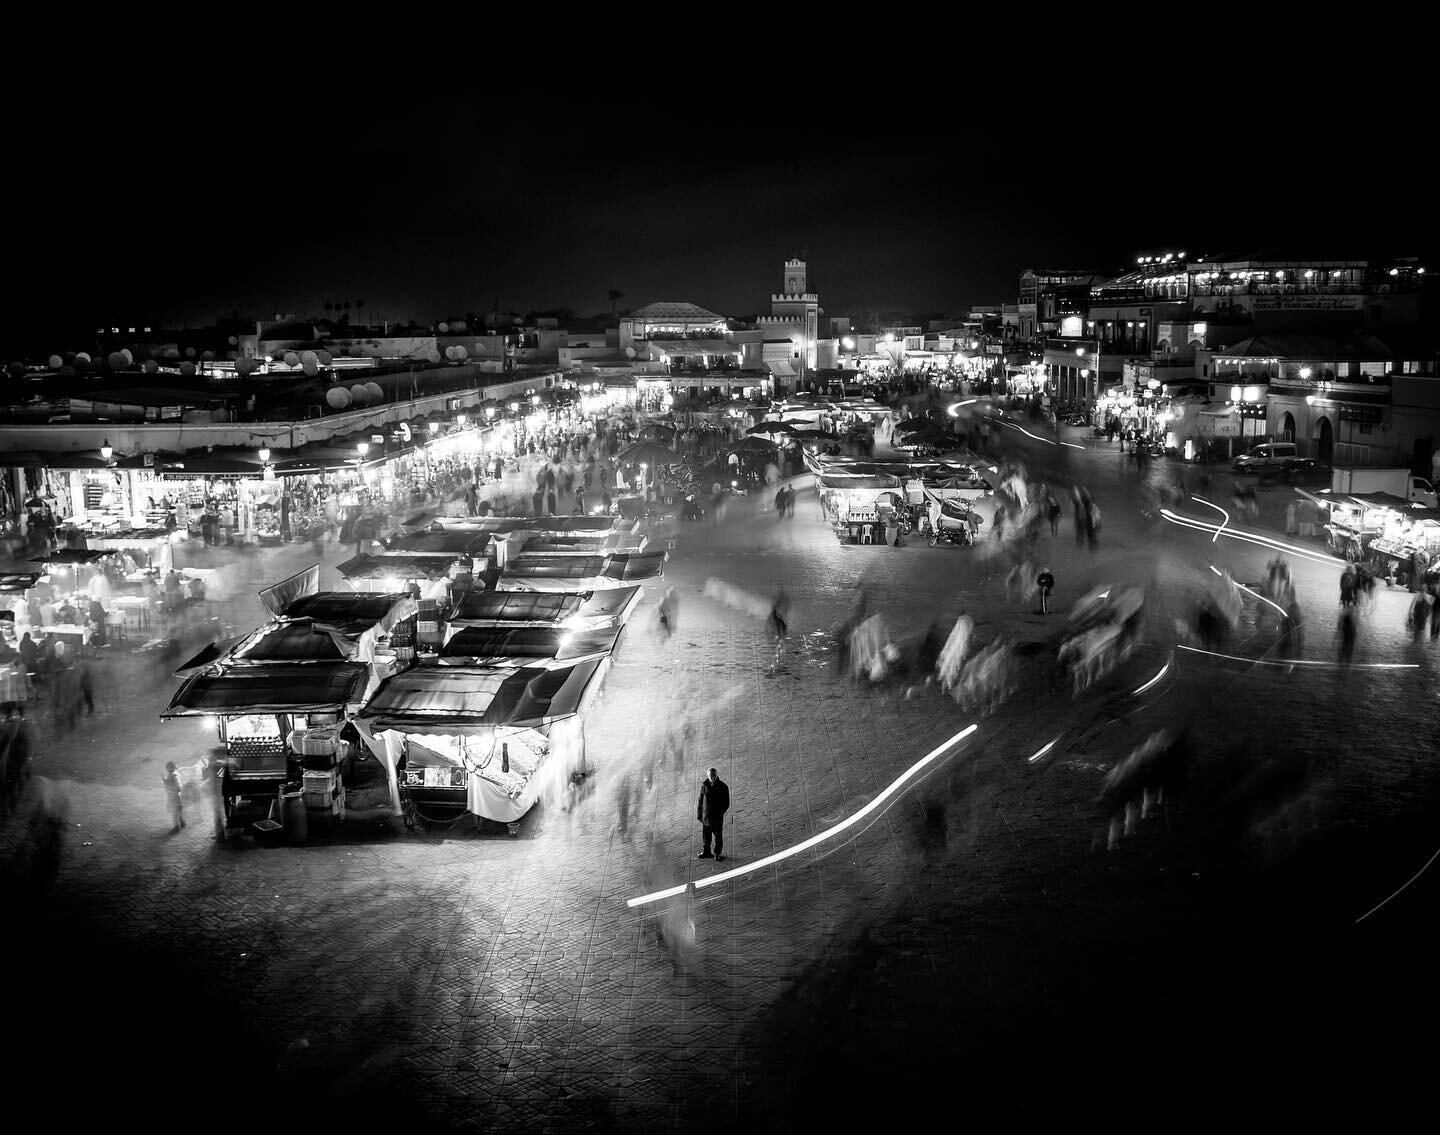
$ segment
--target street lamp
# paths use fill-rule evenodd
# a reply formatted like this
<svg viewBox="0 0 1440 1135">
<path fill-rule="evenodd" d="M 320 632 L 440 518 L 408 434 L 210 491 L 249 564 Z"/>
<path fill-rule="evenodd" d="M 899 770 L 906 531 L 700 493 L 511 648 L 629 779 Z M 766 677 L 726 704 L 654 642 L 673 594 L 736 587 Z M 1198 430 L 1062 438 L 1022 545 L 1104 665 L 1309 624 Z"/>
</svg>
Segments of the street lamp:
<svg viewBox="0 0 1440 1135">
<path fill-rule="evenodd" d="M 467 415 L 464 413 L 457 413 L 456 418 L 456 426 L 462 428 L 466 425 L 467 419 Z"/>
<path fill-rule="evenodd" d="M 485 412 L 487 419 L 493 420 L 496 410 L 494 406 L 485 406 Z"/>
<path fill-rule="evenodd" d="M 111 460 L 113 456 L 113 448 L 110 444 L 107 437 L 103 442 L 100 448 L 100 452 L 103 460 L 108 464 Z"/>
<path fill-rule="evenodd" d="M 355 444 L 360 461 L 363 461 L 367 455 L 371 444 L 367 441 L 361 441 Z"/>
<path fill-rule="evenodd" d="M 519 404 L 516 400 L 509 403 L 508 409 L 512 414 L 517 413 L 519 409 Z"/>
<path fill-rule="evenodd" d="M 258 451 L 258 455 L 263 465 L 268 465 L 271 455 L 271 450 L 266 447 L 261 447 Z"/>
</svg>

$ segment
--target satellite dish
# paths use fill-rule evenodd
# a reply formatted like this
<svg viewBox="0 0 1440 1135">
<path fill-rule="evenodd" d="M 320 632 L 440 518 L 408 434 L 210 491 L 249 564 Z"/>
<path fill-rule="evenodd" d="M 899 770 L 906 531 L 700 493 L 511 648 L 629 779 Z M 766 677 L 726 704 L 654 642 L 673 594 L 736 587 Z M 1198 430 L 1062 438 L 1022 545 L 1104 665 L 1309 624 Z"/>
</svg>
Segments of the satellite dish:
<svg viewBox="0 0 1440 1135">
<path fill-rule="evenodd" d="M 365 384 L 365 389 L 370 401 L 376 403 L 385 401 L 386 396 L 384 389 L 377 383 L 372 381 Z"/>
<path fill-rule="evenodd" d="M 354 403 L 361 405 L 367 404 L 369 400 L 369 392 L 366 385 L 357 383 L 350 388 L 349 392 Z"/>
<path fill-rule="evenodd" d="M 630 358 L 635 358 L 637 353 L 633 346 L 627 346 L 625 349 L 625 354 Z"/>
<path fill-rule="evenodd" d="M 177 348 L 173 346 L 169 346 L 164 349 L 163 356 L 166 360 L 174 360 L 179 358 L 179 352 Z"/>
<path fill-rule="evenodd" d="M 319 367 L 318 361 L 312 358 L 302 361 L 302 371 L 308 377 L 313 377 L 318 373 Z"/>
<path fill-rule="evenodd" d="M 327 404 L 334 409 L 343 409 L 351 403 L 351 392 L 343 386 L 336 386 L 328 390 L 326 394 Z"/>
<path fill-rule="evenodd" d="M 318 363 L 318 356 L 314 351 L 306 350 L 299 355 L 300 361 L 302 365 L 308 362 L 314 362 Z"/>
<path fill-rule="evenodd" d="M 299 357 L 297 353 L 293 351 L 287 351 L 283 356 L 283 361 L 287 366 L 294 367 L 299 365 Z"/>
<path fill-rule="evenodd" d="M 107 361 L 110 369 L 116 371 L 125 369 L 126 361 L 124 356 L 119 350 L 108 354 Z"/>
<path fill-rule="evenodd" d="M 448 333 L 449 329 L 449 323 L 443 321 L 438 324 L 438 329 L 440 333 Z"/>
<path fill-rule="evenodd" d="M 124 357 L 126 366 L 134 365 L 134 356 L 130 349 L 126 348 L 121 350 L 120 354 Z"/>
<path fill-rule="evenodd" d="M 196 373 L 196 365 L 188 360 L 181 363 L 179 370 L 181 375 L 185 377 L 193 377 Z"/>
<path fill-rule="evenodd" d="M 457 349 L 453 346 L 447 346 L 444 351 L 444 357 L 453 361 L 455 358 L 455 351 Z"/>
<path fill-rule="evenodd" d="M 79 362 L 88 364 L 91 360 L 90 354 L 86 352 L 81 352 L 76 355 L 76 361 Z"/>
<path fill-rule="evenodd" d="M 186 347 L 185 353 L 188 358 L 194 358 L 196 354 L 196 349 L 192 346 Z"/>
<path fill-rule="evenodd" d="M 433 364 L 437 364 L 441 361 L 441 357 L 439 351 L 432 347 L 428 352 L 426 357 L 429 362 Z"/>
<path fill-rule="evenodd" d="M 232 346 L 238 346 L 238 340 L 237 336 L 231 335 L 228 339 L 228 343 Z"/>
<path fill-rule="evenodd" d="M 152 375 L 158 372 L 158 363 L 153 360 L 146 360 L 143 365 L 144 372 Z"/>
<path fill-rule="evenodd" d="M 457 345 L 453 348 L 455 352 L 455 357 L 457 361 L 463 361 L 468 355 L 468 349 L 463 345 Z"/>
<path fill-rule="evenodd" d="M 51 370 L 58 370 L 64 363 L 62 357 L 56 354 L 49 355 L 48 364 Z"/>
<path fill-rule="evenodd" d="M 317 358 L 321 366 L 326 367 L 330 367 L 333 362 L 333 357 L 329 351 L 321 351 L 317 352 Z"/>
<path fill-rule="evenodd" d="M 215 358 L 215 353 L 211 350 L 207 349 L 202 353 L 201 357 L 203 361 L 213 361 Z"/>
<path fill-rule="evenodd" d="M 252 358 L 241 358 L 236 360 L 236 370 L 237 374 L 243 377 L 250 375 L 257 369 L 258 364 L 256 360 Z"/>
<path fill-rule="evenodd" d="M 7 369 L 12 378 L 18 379 L 23 378 L 26 372 L 26 366 L 24 362 L 20 361 L 13 361 Z"/>
</svg>

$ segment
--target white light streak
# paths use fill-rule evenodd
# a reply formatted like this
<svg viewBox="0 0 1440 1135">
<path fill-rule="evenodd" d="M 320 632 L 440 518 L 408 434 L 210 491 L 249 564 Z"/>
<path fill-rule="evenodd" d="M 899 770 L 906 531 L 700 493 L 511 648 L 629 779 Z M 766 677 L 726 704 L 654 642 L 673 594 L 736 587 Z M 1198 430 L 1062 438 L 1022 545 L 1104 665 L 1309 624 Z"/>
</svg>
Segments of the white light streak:
<svg viewBox="0 0 1440 1135">
<path fill-rule="evenodd" d="M 1288 544 L 1265 537 L 1249 534 L 1233 529 L 1226 529 L 1224 534 L 1229 538 L 1240 540 L 1293 555 L 1319 563 L 1330 565 L 1334 565 L 1335 561 L 1333 557 L 1320 555 L 1307 548 Z M 1218 526 L 1179 515 L 1163 507 L 1159 512 L 1169 522 L 1196 530 L 1208 532 L 1218 532 L 1222 526 Z"/>
<path fill-rule="evenodd" d="M 1212 539 L 1212 543 L 1216 543 L 1221 532 L 1230 522 L 1230 517 L 1227 511 L 1202 497 L 1196 495 L 1192 495 L 1192 499 L 1197 501 L 1219 511 L 1222 515 L 1225 518 L 1220 527 L 1216 529 Z"/>
<path fill-rule="evenodd" d="M 1170 660 L 1169 659 L 1154 677 L 1134 691 L 1131 696 L 1137 696 L 1149 689 L 1161 681 L 1170 668 Z"/>
<path fill-rule="evenodd" d="M 921 771 L 962 740 L 977 730 L 977 724 L 971 724 L 956 734 L 915 763 L 866 805 L 837 824 L 790 847 L 762 858 L 754 862 L 694 881 L 694 886 L 698 889 L 734 879 L 774 864 L 808 849 L 840 833 L 873 813 L 904 787 Z M 627 907 L 632 908 L 679 895 L 687 889 L 687 884 L 683 884 L 627 900 Z"/>
<path fill-rule="evenodd" d="M 1240 662 L 1256 665 L 1264 665 L 1280 667 L 1307 666 L 1315 666 L 1332 669 L 1341 667 L 1342 663 L 1323 660 L 1294 659 L 1283 661 L 1275 661 L 1257 658 L 1249 658 L 1220 653 L 1178 643 L 1178 649 L 1215 658 Z M 1349 669 L 1419 669 L 1419 663 L 1366 663 L 1349 665 Z"/>
<path fill-rule="evenodd" d="M 965 400 L 954 403 L 947 408 L 947 412 L 950 416 L 954 417 L 958 416 L 957 411 L 962 407 L 975 403 L 979 399 L 975 398 Z"/>
<path fill-rule="evenodd" d="M 1282 607 L 1266 597 L 1232 579 L 1231 584 L 1274 608 L 1282 617 L 1289 618 L 1288 612 Z M 1210 565 L 1210 569 L 1219 577 L 1222 573 L 1214 565 Z"/>
<path fill-rule="evenodd" d="M 1033 763 L 1039 760 L 1043 757 L 1053 748 L 1061 737 L 1057 736 L 1044 746 L 1028 759 L 1028 763 Z"/>
<path fill-rule="evenodd" d="M 1355 920 L 1356 925 L 1375 913 L 1409 887 L 1427 870 L 1431 867 L 1440 856 L 1440 850 L 1437 850 L 1423 866 L 1405 883 L 1393 893 L 1373 908 Z"/>
</svg>

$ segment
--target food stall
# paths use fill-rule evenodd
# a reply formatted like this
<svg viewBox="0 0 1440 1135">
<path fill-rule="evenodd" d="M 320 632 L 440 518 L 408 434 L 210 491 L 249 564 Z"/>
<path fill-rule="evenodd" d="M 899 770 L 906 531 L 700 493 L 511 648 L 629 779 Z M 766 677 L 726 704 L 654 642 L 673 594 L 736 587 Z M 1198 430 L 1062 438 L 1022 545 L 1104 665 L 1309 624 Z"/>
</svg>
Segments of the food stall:
<svg viewBox="0 0 1440 1135">
<path fill-rule="evenodd" d="M 613 653 L 623 626 L 614 626 L 581 630 L 549 625 L 515 626 L 461 626 L 451 625 L 436 661 L 442 665 L 492 665 L 502 664 L 536 666 L 552 669 L 598 658 L 607 658 Z"/>
<path fill-rule="evenodd" d="M 1385 492 L 1359 495 L 1314 498 L 1328 504 L 1330 511 L 1329 520 L 1324 526 L 1327 544 L 1331 551 L 1354 563 L 1366 563 L 1371 559 L 1370 547 L 1374 540 L 1384 534 L 1387 527 L 1396 524 L 1407 503 L 1401 498 Z"/>
<path fill-rule="evenodd" d="M 1399 585 L 1418 590 L 1423 579 L 1440 558 L 1440 510 L 1424 510 L 1423 514 L 1412 512 L 1397 514 L 1369 544 L 1369 561 L 1378 575 Z"/>
<path fill-rule="evenodd" d="M 817 489 L 824 514 L 842 543 L 859 544 L 880 543 L 884 540 L 881 530 L 900 507 L 908 508 L 902 478 L 888 474 L 866 474 L 832 471 L 817 476 Z"/>
<path fill-rule="evenodd" d="M 457 557 L 449 554 L 384 553 L 379 555 L 360 554 L 337 565 L 336 572 L 358 593 L 384 593 L 410 590 L 412 584 L 419 592 L 421 597 L 438 601 L 448 599 L 451 576 Z"/>
<path fill-rule="evenodd" d="M 241 800 L 277 801 L 285 785 L 303 786 L 305 753 L 295 747 L 311 728 L 335 725 L 363 705 L 371 673 L 370 666 L 359 661 L 266 663 L 224 662 L 205 666 L 187 677 L 160 718 L 168 722 L 182 717 L 213 721 L 225 753 L 224 795 L 227 819 Z"/>
<path fill-rule="evenodd" d="M 357 716 L 356 726 L 388 772 L 394 808 L 408 824 L 452 821 L 465 814 L 505 824 L 514 836 L 520 821 L 539 799 L 555 799 L 574 773 L 584 771 L 583 716 L 602 683 L 609 659 L 599 658 L 558 668 L 419 665 L 382 683 Z"/>
</svg>

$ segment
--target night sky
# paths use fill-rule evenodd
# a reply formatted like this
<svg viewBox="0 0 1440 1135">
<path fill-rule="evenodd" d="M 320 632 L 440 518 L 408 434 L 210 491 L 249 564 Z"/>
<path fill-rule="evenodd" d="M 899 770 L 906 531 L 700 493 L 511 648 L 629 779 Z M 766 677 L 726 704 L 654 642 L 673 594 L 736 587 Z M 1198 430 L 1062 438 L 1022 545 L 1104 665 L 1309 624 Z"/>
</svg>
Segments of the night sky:
<svg viewBox="0 0 1440 1135">
<path fill-rule="evenodd" d="M 61 310 L 86 322 L 208 323 L 220 314 L 323 316 L 325 300 L 365 300 L 350 318 L 431 321 L 474 310 L 609 312 L 612 287 L 621 311 L 661 300 L 688 301 L 739 319 L 767 311 L 786 257 L 803 253 L 825 313 L 963 314 L 973 305 L 1014 301 L 1018 274 L 1025 266 L 1123 271 L 1141 253 L 1239 254 L 1268 248 L 1315 256 L 1422 255 L 1435 225 L 1421 174 L 1374 156 L 1406 141 L 1404 121 L 1371 124 L 1361 151 L 1330 116 L 1228 120 L 1171 107 L 1103 126 L 1104 144 L 1083 124 L 1022 128 L 1065 101 L 1009 94 L 990 111 L 958 106 L 927 121 L 859 99 L 763 114 L 764 90 L 726 105 L 693 101 L 679 86 L 651 105 L 569 87 L 565 103 L 495 92 L 504 79 L 449 85 L 365 72 L 332 84 L 107 92 L 85 117 L 42 97 L 10 142 L 28 153 L 9 265 L 19 269 L 15 318 L 41 320 Z"/>
</svg>

